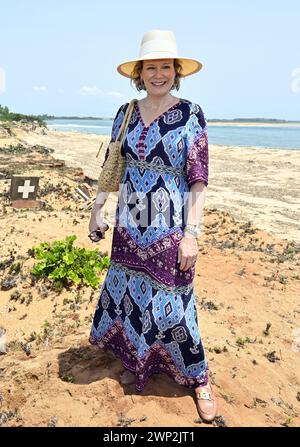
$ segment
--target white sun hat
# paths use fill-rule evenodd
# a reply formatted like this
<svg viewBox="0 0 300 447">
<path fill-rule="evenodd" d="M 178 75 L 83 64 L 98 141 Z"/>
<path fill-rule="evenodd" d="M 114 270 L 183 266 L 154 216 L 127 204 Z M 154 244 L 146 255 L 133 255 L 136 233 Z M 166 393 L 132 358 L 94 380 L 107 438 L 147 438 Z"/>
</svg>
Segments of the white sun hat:
<svg viewBox="0 0 300 447">
<path fill-rule="evenodd" d="M 124 62 L 117 67 L 117 71 L 122 75 L 131 78 L 134 67 L 137 61 L 159 59 L 178 59 L 182 67 L 181 75 L 186 76 L 196 73 L 202 69 L 202 65 L 198 60 L 182 57 L 178 55 L 176 41 L 174 33 L 168 30 L 153 30 L 145 33 L 142 39 L 140 49 L 139 58 L 137 59 Z"/>
</svg>

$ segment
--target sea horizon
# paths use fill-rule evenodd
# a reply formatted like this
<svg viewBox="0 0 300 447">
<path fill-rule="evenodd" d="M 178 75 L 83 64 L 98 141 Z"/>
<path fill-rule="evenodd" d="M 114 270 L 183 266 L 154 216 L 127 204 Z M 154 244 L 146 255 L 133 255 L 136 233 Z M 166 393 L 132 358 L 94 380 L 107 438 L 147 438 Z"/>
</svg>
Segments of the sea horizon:
<svg viewBox="0 0 300 447">
<path fill-rule="evenodd" d="M 282 124 L 268 125 L 260 122 L 248 124 L 239 122 L 230 124 L 219 122 L 210 122 L 208 119 L 207 124 L 210 144 L 232 146 L 284 149 L 296 150 L 300 150 L 300 126 L 288 126 L 286 123 Z M 75 132 L 109 136 L 111 135 L 113 119 L 77 119 L 57 119 L 45 120 L 48 128 L 52 130 L 67 132 Z"/>
</svg>

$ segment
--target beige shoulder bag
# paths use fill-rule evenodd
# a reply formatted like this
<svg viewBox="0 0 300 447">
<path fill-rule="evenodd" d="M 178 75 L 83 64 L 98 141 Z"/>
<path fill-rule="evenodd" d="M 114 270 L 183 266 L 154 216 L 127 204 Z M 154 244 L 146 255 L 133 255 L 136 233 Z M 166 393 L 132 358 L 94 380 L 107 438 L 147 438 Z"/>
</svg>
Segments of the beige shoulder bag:
<svg viewBox="0 0 300 447">
<path fill-rule="evenodd" d="M 133 99 L 128 106 L 121 126 L 117 136 L 116 141 L 109 144 L 109 152 L 108 157 L 101 171 L 98 181 L 98 191 L 107 192 L 115 192 L 119 190 L 119 186 L 124 172 L 125 164 L 125 157 L 121 153 L 121 149 L 128 125 L 130 121 L 134 105 L 136 99 Z"/>
</svg>

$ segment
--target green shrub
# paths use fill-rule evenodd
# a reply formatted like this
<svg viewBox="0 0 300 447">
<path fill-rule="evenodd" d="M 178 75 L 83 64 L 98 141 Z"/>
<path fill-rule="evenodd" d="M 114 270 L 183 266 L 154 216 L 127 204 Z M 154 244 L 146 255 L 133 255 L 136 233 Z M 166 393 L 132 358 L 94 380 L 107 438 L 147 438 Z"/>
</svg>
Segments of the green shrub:
<svg viewBox="0 0 300 447">
<path fill-rule="evenodd" d="M 59 290 L 73 283 L 77 285 L 86 285 L 97 288 L 101 281 L 97 273 L 109 267 L 109 256 L 100 257 L 98 250 L 88 250 L 84 248 L 73 247 L 73 243 L 76 238 L 74 234 L 63 240 L 55 241 L 51 244 L 44 242 L 31 248 L 30 253 L 37 259 L 41 261 L 33 266 L 31 273 L 37 277 L 46 277 L 54 280 L 55 287 Z"/>
</svg>

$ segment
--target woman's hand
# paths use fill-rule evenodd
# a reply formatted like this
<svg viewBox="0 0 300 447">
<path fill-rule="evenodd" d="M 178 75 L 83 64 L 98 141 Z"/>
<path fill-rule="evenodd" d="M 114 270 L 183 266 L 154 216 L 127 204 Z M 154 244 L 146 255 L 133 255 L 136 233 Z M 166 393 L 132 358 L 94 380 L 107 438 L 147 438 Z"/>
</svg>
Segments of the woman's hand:
<svg viewBox="0 0 300 447">
<path fill-rule="evenodd" d="M 105 230 L 107 229 L 107 225 L 103 222 L 102 217 L 101 206 L 98 206 L 96 204 L 92 210 L 90 219 L 89 224 L 89 232 L 100 230 L 102 234 L 103 238 L 105 238 Z"/>
<path fill-rule="evenodd" d="M 198 247 L 197 240 L 194 236 L 189 234 L 185 234 L 181 240 L 178 249 L 178 263 L 180 263 L 179 269 L 185 271 L 192 267 L 196 263 L 198 252 Z"/>
</svg>

